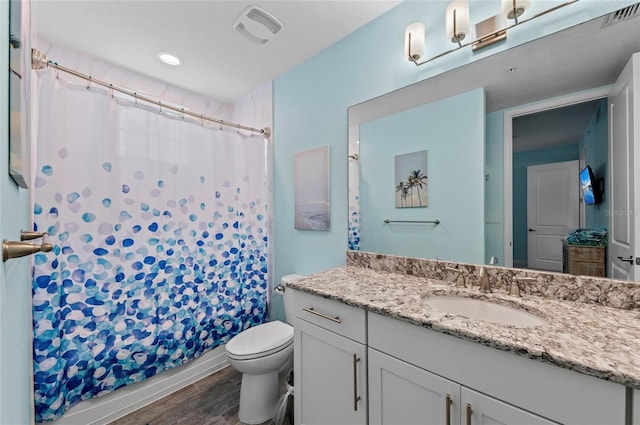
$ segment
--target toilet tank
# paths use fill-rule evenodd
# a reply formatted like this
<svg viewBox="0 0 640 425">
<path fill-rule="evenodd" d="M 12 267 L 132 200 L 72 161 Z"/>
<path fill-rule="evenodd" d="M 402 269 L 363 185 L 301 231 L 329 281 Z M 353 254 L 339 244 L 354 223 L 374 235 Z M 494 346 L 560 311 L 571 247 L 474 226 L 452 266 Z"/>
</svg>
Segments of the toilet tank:
<svg viewBox="0 0 640 425">
<path fill-rule="evenodd" d="M 281 277 L 281 285 L 284 286 L 283 302 L 286 320 L 289 324 L 293 325 L 294 308 L 293 305 L 293 290 L 287 288 L 289 283 L 302 278 L 306 276 L 296 274 L 291 274 Z"/>
</svg>

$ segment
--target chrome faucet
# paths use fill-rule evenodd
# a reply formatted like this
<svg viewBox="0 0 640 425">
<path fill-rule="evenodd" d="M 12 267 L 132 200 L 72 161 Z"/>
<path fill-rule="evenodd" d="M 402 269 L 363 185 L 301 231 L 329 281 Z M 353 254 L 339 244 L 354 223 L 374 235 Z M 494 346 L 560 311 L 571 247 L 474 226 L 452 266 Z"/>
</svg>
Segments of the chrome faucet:
<svg viewBox="0 0 640 425">
<path fill-rule="evenodd" d="M 509 295 L 520 297 L 521 295 L 519 282 L 533 282 L 537 280 L 535 278 L 527 277 L 514 277 L 509 291 Z"/>
<path fill-rule="evenodd" d="M 462 274 L 462 270 L 457 268 L 445 267 L 445 270 L 457 273 L 457 278 L 456 287 L 466 287 L 466 279 L 464 275 Z"/>
<path fill-rule="evenodd" d="M 481 267 L 479 273 L 479 279 L 480 291 L 483 292 L 491 292 L 491 287 L 487 271 L 484 267 Z"/>
</svg>

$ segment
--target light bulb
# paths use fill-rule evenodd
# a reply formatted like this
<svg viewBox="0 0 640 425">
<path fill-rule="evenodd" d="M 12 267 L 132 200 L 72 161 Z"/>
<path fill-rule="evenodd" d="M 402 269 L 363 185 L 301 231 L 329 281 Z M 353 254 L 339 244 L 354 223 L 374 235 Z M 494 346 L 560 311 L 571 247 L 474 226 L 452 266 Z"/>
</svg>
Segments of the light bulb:
<svg viewBox="0 0 640 425">
<path fill-rule="evenodd" d="M 425 25 L 422 23 L 413 23 L 406 28 L 405 35 L 405 57 L 410 61 L 418 61 L 424 55 L 425 37 Z"/>
</svg>

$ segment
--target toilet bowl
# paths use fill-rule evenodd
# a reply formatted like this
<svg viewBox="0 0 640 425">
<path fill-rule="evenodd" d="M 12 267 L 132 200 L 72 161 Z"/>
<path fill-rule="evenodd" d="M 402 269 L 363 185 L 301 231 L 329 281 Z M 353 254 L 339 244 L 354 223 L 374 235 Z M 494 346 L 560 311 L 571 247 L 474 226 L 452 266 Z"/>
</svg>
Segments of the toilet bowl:
<svg viewBox="0 0 640 425">
<path fill-rule="evenodd" d="M 235 336 L 225 346 L 228 363 L 242 375 L 238 418 L 246 424 L 257 424 L 265 422 L 273 417 L 274 409 L 279 396 L 279 374 L 289 371 L 292 366 L 294 330 L 292 325 L 279 321 L 272 321 L 248 329 Z M 286 318 L 291 321 L 293 314 L 290 306 L 292 302 L 291 291 L 286 291 L 286 284 L 303 276 L 297 275 L 287 275 L 282 278 L 282 284 L 285 288 L 283 298 Z"/>
</svg>

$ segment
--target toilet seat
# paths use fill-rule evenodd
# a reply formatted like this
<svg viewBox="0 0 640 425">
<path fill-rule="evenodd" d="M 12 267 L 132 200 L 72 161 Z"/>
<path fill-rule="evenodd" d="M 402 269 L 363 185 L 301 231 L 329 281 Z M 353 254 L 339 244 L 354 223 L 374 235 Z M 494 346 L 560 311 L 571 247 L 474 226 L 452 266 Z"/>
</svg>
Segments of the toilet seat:
<svg viewBox="0 0 640 425">
<path fill-rule="evenodd" d="M 240 333 L 231 339 L 226 345 L 226 352 L 229 357 L 236 360 L 249 360 L 267 356 L 278 352 L 293 344 L 294 330 L 291 325 L 278 321 L 272 321 L 248 329 Z"/>
</svg>

